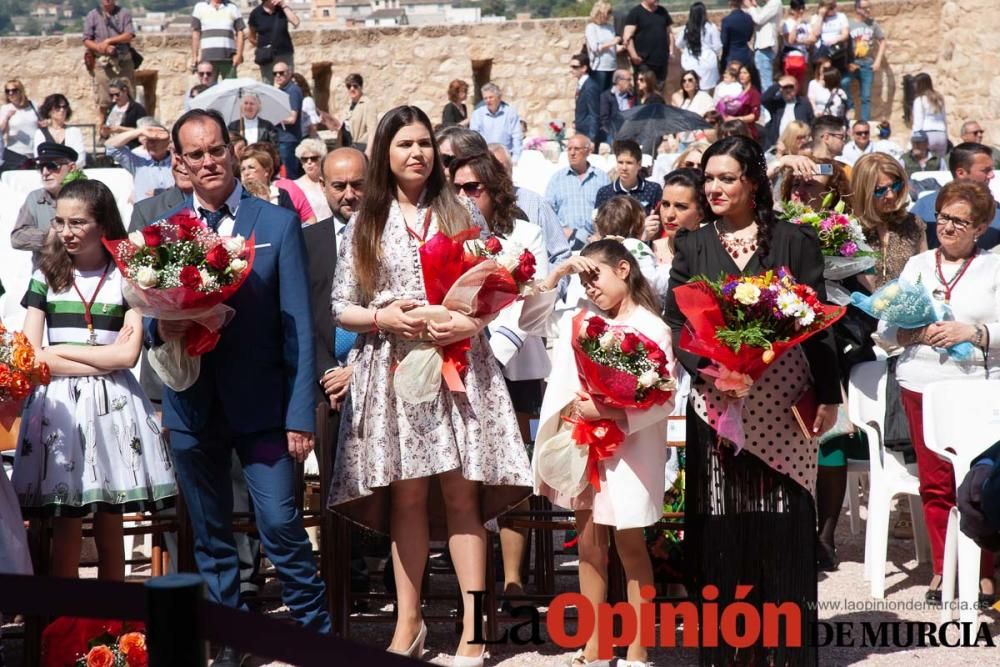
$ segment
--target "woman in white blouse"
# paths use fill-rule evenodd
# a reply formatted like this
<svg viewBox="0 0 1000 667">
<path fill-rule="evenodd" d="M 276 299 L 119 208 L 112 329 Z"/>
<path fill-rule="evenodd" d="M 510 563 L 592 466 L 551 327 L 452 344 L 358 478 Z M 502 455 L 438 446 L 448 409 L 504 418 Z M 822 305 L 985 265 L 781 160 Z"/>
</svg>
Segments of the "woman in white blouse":
<svg viewBox="0 0 1000 667">
<path fill-rule="evenodd" d="M 694 2 L 690 8 L 687 24 L 677 38 L 677 46 L 681 54 L 681 64 L 684 70 L 692 70 L 698 73 L 700 89 L 710 94 L 719 81 L 719 60 L 722 49 L 722 44 L 719 29 L 707 19 L 707 11 L 703 2 Z"/>
<path fill-rule="evenodd" d="M 700 84 L 699 74 L 694 69 L 683 72 L 681 80 L 681 87 L 671 96 L 671 104 L 702 116 L 706 112 L 714 108 L 714 102 L 710 94 L 706 92 Z"/>
<path fill-rule="evenodd" d="M 918 329 L 900 329 L 880 323 L 878 332 L 887 344 L 905 346 L 897 365 L 897 378 L 902 389 L 901 397 L 917 459 L 920 488 L 932 550 L 934 576 L 926 595 L 927 601 L 939 601 L 945 535 L 950 510 L 955 504 L 955 484 L 951 465 L 927 449 L 923 436 L 922 393 L 927 385 L 936 381 L 961 378 L 1000 378 L 1000 256 L 977 249 L 976 241 L 992 222 L 996 205 L 988 188 L 984 184 L 964 180 L 951 182 L 941 190 L 936 201 L 938 248 L 915 255 L 906 264 L 899 278 L 912 284 L 921 281 L 941 305 L 950 308 L 953 318 Z M 993 596 L 993 555 L 984 550 L 981 563 L 981 599 L 989 605 Z M 965 360 L 952 359 L 945 349 L 963 342 L 970 342 L 976 350 L 971 359 Z"/>
<path fill-rule="evenodd" d="M 912 112 L 912 132 L 922 131 L 927 135 L 930 151 L 939 157 L 943 159 L 947 151 L 947 122 L 945 105 L 943 96 L 935 90 L 930 76 L 925 73 L 919 73 L 913 77 L 914 97 Z"/>
<path fill-rule="evenodd" d="M 27 95 L 24 84 L 17 78 L 6 81 L 4 88 L 6 103 L 0 106 L 0 133 L 4 138 L 4 143 L 8 151 L 27 157 L 32 157 L 35 153 L 33 144 L 35 132 L 38 128 L 39 114 Z"/>
<path fill-rule="evenodd" d="M 39 145 L 44 142 L 51 142 L 61 144 L 74 149 L 77 153 L 77 167 L 83 168 L 86 161 L 86 152 L 81 131 L 76 127 L 67 127 L 66 123 L 72 116 L 72 111 L 68 99 L 59 92 L 46 97 L 38 111 L 41 118 L 48 121 L 47 126 L 36 130 L 33 137 L 34 154 L 37 158 Z"/>
<path fill-rule="evenodd" d="M 602 92 L 610 89 L 617 64 L 617 55 L 621 42 L 621 37 L 616 35 L 612 19 L 611 6 L 608 2 L 599 1 L 594 4 L 590 14 L 590 21 L 585 28 L 585 36 L 591 71 L 591 75 L 600 86 Z"/>
</svg>

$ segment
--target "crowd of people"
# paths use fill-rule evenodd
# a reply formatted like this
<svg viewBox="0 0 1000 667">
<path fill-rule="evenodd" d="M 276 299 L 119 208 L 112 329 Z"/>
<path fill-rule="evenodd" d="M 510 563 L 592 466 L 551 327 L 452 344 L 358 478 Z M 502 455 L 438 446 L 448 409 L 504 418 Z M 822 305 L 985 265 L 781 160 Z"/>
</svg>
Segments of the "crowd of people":
<svg viewBox="0 0 1000 667">
<path fill-rule="evenodd" d="M 953 470 L 924 445 L 921 398 L 929 382 L 952 377 L 995 377 L 1000 363 L 1000 212 L 989 187 L 997 157 L 978 122 L 967 121 L 953 144 L 941 95 L 924 73 L 910 81 L 913 131 L 906 149 L 892 142 L 889 122 L 870 120 L 872 79 L 884 62 L 887 41 L 866 0 L 856 0 L 852 19 L 827 0 L 809 17 L 802 0 L 736 0 L 719 27 L 696 1 L 680 31 L 657 0 L 642 0 L 617 31 L 609 3 L 595 2 L 581 52 L 567 58 L 577 83 L 575 129 L 565 144 L 566 160 L 545 183 L 515 184 L 516 167 L 527 151 L 522 120 L 495 82 L 480 87 L 482 104 L 468 108 L 469 83 L 453 80 L 438 124 L 417 106 L 401 105 L 381 114 L 357 72 L 344 77 L 349 104 L 336 116 L 316 108 L 306 79 L 295 72 L 291 27 L 300 21 L 284 0 L 264 0 L 245 21 L 231 2 L 199 2 L 193 10 L 190 100 L 238 70 L 249 42 L 261 79 L 287 93 L 293 111 L 279 123 L 262 119 L 260 94 L 244 94 L 237 119 L 192 107 L 171 125 L 159 122 L 135 101 L 131 16 L 111 0 L 103 0 L 84 22 L 106 154 L 133 178 L 133 217 L 124 221 L 108 186 L 81 173 L 88 159 L 64 94 L 50 94 L 36 110 L 22 81 L 9 80 L 0 117 L 5 169 L 32 166 L 42 183 L 21 202 L 10 245 L 32 255 L 23 332 L 54 378 L 25 401 L 10 485 L 0 475 L 0 520 L 52 518 L 52 575 L 78 577 L 83 518 L 92 515 L 101 579 L 124 580 L 122 512 L 163 512 L 183 495 L 193 528 L 195 559 L 213 601 L 246 607 L 262 552 L 273 562 L 291 618 L 322 634 L 331 630 L 325 590 L 296 501 L 296 466 L 324 446 L 335 451 L 327 508 L 390 538 L 372 548 L 389 558 L 396 617 L 388 651 L 421 658 L 427 637 L 421 602 L 430 542 L 446 541 L 462 595 L 461 631 L 452 665 L 476 667 L 486 658 L 472 594 L 486 588 L 487 529 L 500 531 L 505 597 L 521 596 L 524 534 L 491 522 L 537 495 L 575 513 L 580 592 L 595 605 L 607 599 L 610 534 L 625 572 L 627 602 L 638 610 L 657 577 L 648 534 L 661 518 L 676 454 L 663 445 L 670 416 L 686 423 L 682 584 L 695 602 L 712 583 L 724 607 L 749 583 L 751 605 L 798 601 L 806 624 L 815 612 L 818 571 L 838 568 L 835 532 L 847 483 L 847 458 L 867 457 L 862 435 L 842 425 L 851 366 L 887 354 L 903 417 L 894 421 L 916 462 L 934 563 L 926 598 L 940 601 L 945 531 L 956 497 Z M 680 348 L 687 320 L 674 292 L 697 276 L 754 275 L 781 267 L 826 300 L 845 292 L 871 293 L 897 278 L 927 284 L 952 317 L 916 330 L 891 327 L 849 307 L 850 326 L 835 326 L 792 348 L 751 386 L 721 391 L 704 373 L 709 360 Z M 192 385 L 181 391 L 162 384 L 148 362 L 149 352 L 187 335 L 191 321 L 142 318 L 125 297 L 126 280 L 104 246 L 184 209 L 223 237 L 252 235 L 256 246 L 251 279 L 227 302 L 236 310 Z M 422 248 L 440 232 L 531 251 L 536 289 L 494 315 L 479 316 L 454 309 L 432 317 Z M 611 408 L 587 392 L 576 371 L 574 341 L 584 314 L 637 331 L 658 348 L 677 388 L 668 402 L 641 408 Z M 542 480 L 532 445 L 557 435 L 567 420 L 612 422 L 624 435 L 618 451 L 594 464 L 599 482 L 570 495 Z M 854 215 L 875 258 L 873 267 L 829 281 L 817 233 L 782 215 L 789 203 Z M 615 135 L 619 115 L 638 104 L 668 103 L 712 122 L 668 137 L 652 149 Z M 396 373 L 411 352 L 463 346 L 456 376 L 418 402 L 397 393 Z M 702 647 L 702 664 L 816 664 L 816 648 L 815 646 Z M 716 421 L 734 399 L 742 399 L 743 447 L 720 439 Z M 253 507 L 259 539 L 232 535 L 232 512 Z M 811 385 L 818 405 L 814 422 L 800 429 L 793 406 Z M 597 630 L 570 662 L 575 667 L 600 665 Z M 995 601 L 992 556 L 983 552 L 980 600 Z M 330 442 L 315 442 L 317 403 L 328 403 Z M 622 667 L 650 664 L 639 637 L 626 648 Z M 683 69 L 678 90 L 667 91 L 668 63 L 677 50 Z M 615 155 L 610 173 L 592 163 L 601 143 Z M 978 351 L 970 358 L 954 358 L 941 350 L 966 341 Z M 240 665 L 239 650 L 220 647 L 214 665 Z M 945 186 L 913 175 L 946 168 L 954 179 Z M 26 555 L 0 544 L 0 556 L 28 571 Z"/>
</svg>

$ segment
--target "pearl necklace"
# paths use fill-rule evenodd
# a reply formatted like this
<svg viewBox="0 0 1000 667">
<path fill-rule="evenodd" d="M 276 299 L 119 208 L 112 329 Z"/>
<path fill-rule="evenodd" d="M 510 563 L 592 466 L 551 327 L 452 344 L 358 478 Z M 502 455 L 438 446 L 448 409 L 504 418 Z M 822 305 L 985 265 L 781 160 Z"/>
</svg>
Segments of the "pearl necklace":
<svg viewBox="0 0 1000 667">
<path fill-rule="evenodd" d="M 718 221 L 716 221 L 715 228 L 717 236 L 723 248 L 732 258 L 737 259 L 740 254 L 751 254 L 757 250 L 757 238 L 756 229 L 752 236 L 741 238 L 735 237 L 733 232 L 724 235 L 720 229 Z"/>
</svg>

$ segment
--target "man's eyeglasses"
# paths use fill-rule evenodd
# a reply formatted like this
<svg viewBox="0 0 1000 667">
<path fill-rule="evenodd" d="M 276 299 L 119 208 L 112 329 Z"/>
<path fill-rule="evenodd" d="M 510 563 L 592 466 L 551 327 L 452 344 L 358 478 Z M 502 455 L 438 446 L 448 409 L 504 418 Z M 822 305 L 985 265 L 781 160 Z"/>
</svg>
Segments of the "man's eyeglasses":
<svg viewBox="0 0 1000 667">
<path fill-rule="evenodd" d="M 846 137 L 847 137 L 846 133 L 840 133 L 828 132 L 827 135 L 828 136 L 834 137 L 842 141 L 846 141 Z"/>
<path fill-rule="evenodd" d="M 337 193 L 341 193 L 346 191 L 348 187 L 349 187 L 356 192 L 361 193 L 364 189 L 364 180 L 356 180 L 354 181 L 332 181 L 329 185 L 330 189 Z"/>
<path fill-rule="evenodd" d="M 41 172 L 47 171 L 54 172 L 59 171 L 63 167 L 70 163 L 68 162 L 59 162 L 50 160 L 46 161 L 37 163 L 37 169 Z"/>
<path fill-rule="evenodd" d="M 276 76 L 288 76 L 289 74 L 289 70 L 273 70 L 273 75 Z"/>
<path fill-rule="evenodd" d="M 957 232 L 962 232 L 975 224 L 973 222 L 941 213 L 938 213 L 936 217 L 938 226 L 943 228 L 950 224 Z"/>
<path fill-rule="evenodd" d="M 184 159 L 191 167 L 198 167 L 202 165 L 205 159 L 206 155 L 211 157 L 216 162 L 223 160 L 229 153 L 229 144 L 222 144 L 211 147 L 206 150 L 198 150 L 182 153 Z"/>
<path fill-rule="evenodd" d="M 891 189 L 894 195 L 898 195 L 902 191 L 904 183 L 900 180 L 895 180 L 893 183 L 887 186 L 878 186 L 874 188 L 873 194 L 876 199 L 883 199 Z"/>
<path fill-rule="evenodd" d="M 198 71 L 196 76 L 203 77 L 208 77 L 212 76 L 213 72 L 211 71 Z"/>
<path fill-rule="evenodd" d="M 484 191 L 485 187 L 481 182 L 475 181 L 470 181 L 462 184 L 455 184 L 456 188 L 464 192 L 466 195 L 475 197 L 480 195 Z"/>
<path fill-rule="evenodd" d="M 782 91 L 786 91 L 790 92 L 795 90 L 795 85 L 793 84 L 789 84 L 787 85 L 781 85 L 780 88 Z"/>
</svg>

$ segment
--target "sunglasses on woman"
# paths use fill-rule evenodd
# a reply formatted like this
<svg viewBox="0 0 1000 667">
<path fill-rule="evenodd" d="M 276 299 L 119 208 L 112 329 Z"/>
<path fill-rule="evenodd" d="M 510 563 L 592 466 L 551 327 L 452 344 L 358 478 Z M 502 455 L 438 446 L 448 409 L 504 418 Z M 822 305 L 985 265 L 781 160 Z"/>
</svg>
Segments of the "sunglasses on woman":
<svg viewBox="0 0 1000 667">
<path fill-rule="evenodd" d="M 874 189 L 874 198 L 879 199 L 884 198 L 890 190 L 897 196 L 903 189 L 903 182 L 900 180 L 895 180 L 891 185 L 885 186 L 879 186 Z"/>
<path fill-rule="evenodd" d="M 455 187 L 459 189 L 469 196 L 478 196 L 484 190 L 484 186 L 481 182 L 475 181 L 471 181 L 461 184 L 455 184 Z"/>
</svg>

